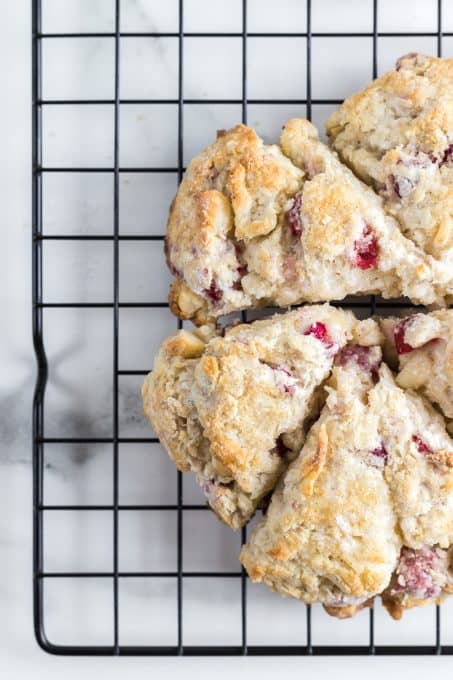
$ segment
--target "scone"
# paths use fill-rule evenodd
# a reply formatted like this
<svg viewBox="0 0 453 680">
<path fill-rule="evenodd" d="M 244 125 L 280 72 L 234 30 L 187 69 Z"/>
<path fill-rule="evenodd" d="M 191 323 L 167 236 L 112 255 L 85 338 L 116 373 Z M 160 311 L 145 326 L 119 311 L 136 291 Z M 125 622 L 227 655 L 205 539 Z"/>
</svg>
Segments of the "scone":
<svg viewBox="0 0 453 680">
<path fill-rule="evenodd" d="M 166 241 L 167 262 L 175 278 L 169 298 L 172 311 L 181 318 L 191 318 L 198 324 L 233 311 L 271 304 L 283 307 L 305 301 L 313 302 L 343 299 L 346 295 L 379 293 L 387 298 L 406 296 L 422 304 L 443 303 L 442 273 L 436 260 L 402 234 L 397 221 L 383 211 L 382 200 L 353 174 L 319 139 L 316 129 L 307 120 L 293 119 L 285 125 L 281 138 L 281 147 L 265 145 L 253 130 L 241 125 L 221 134 L 217 141 L 191 162 L 170 210 Z"/>
<path fill-rule="evenodd" d="M 320 416 L 309 432 L 299 457 L 292 462 L 275 491 L 266 514 L 241 551 L 241 560 L 253 582 L 263 582 L 283 595 L 299 598 L 308 603 L 322 603 L 329 613 L 342 618 L 350 616 L 381 594 L 390 613 L 398 618 L 406 607 L 438 600 L 451 585 L 451 561 L 446 552 L 453 541 L 453 443 L 446 432 L 442 418 L 421 397 L 405 392 L 395 384 L 390 370 L 381 361 L 381 350 L 377 347 L 364 348 L 348 345 L 337 355 L 333 372 L 327 388 L 328 397 Z"/>
<path fill-rule="evenodd" d="M 371 184 L 384 199 L 386 211 L 399 221 L 403 233 L 426 252 L 434 256 L 441 264 L 445 290 L 451 295 L 453 288 L 453 59 L 441 59 L 414 53 L 401 58 L 394 69 L 376 80 L 362 91 L 348 98 L 327 122 L 327 131 L 333 145 L 343 161 L 348 164 L 359 177 Z"/>
<path fill-rule="evenodd" d="M 453 421 L 453 309 L 433 312 L 428 314 L 418 313 L 401 319 L 393 318 L 381 319 L 380 323 L 386 339 L 386 353 L 391 364 L 396 357 L 396 367 L 400 368 L 396 380 L 401 387 L 415 390 L 439 406 L 443 413 L 449 421 Z"/>
<path fill-rule="evenodd" d="M 324 305 L 307 307 L 248 324 L 241 324 L 226 330 L 224 337 L 214 337 L 207 342 L 196 334 L 183 330 L 165 341 L 156 358 L 153 372 L 145 379 L 142 392 L 145 413 L 170 456 L 180 470 L 195 472 L 212 508 L 222 520 L 234 528 L 244 525 L 250 518 L 261 500 L 271 491 L 290 460 L 297 454 L 303 441 L 305 423 L 318 412 L 317 399 L 318 388 L 329 375 L 336 353 L 351 339 L 363 344 L 379 342 L 380 331 L 373 320 L 358 322 L 351 313 Z"/>
</svg>

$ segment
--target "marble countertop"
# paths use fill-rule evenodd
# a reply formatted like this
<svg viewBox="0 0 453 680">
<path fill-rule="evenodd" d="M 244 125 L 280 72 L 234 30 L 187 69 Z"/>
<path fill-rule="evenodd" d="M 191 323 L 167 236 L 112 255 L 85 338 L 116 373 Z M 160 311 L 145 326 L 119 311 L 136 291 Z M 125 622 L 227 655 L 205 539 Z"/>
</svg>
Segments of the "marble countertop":
<svg viewBox="0 0 453 680">
<path fill-rule="evenodd" d="M 149 677 L 150 673 L 167 673 L 170 677 L 249 676 L 296 672 L 307 677 L 332 672 L 371 677 L 403 670 L 414 678 L 425 677 L 428 667 L 445 678 L 453 669 L 452 659 L 332 658 L 221 659 L 67 658 L 49 656 L 39 649 L 33 637 L 31 559 L 31 399 L 36 369 L 31 344 L 30 121 L 30 3 L 4 3 L 0 28 L 2 105 L 0 185 L 3 189 L 0 211 L 2 284 L 0 291 L 3 314 L 0 353 L 2 368 L 0 426 L 0 672 L 4 678 L 95 678 L 100 672 L 112 677 Z M 112 357 L 111 310 L 46 310 L 43 330 L 51 369 L 46 398 L 46 437 L 109 437 L 112 429 Z M 44 166 L 112 166 L 112 108 L 97 105 L 81 107 L 47 106 L 43 120 Z M 43 46 L 44 96 L 50 99 L 113 98 L 113 41 L 92 38 L 65 42 L 55 39 Z M 52 173 L 44 178 L 44 224 L 46 233 L 112 233 L 112 183 L 109 174 Z M 46 301 L 112 301 L 112 247 L 110 242 L 48 242 L 44 254 L 44 296 Z M 97 445 L 46 446 L 46 504 L 112 504 L 111 446 Z M 86 581 L 82 589 L 63 586 L 56 578 L 46 592 L 47 634 L 55 643 L 111 643 L 111 594 L 105 580 Z M 45 570 L 111 570 L 111 512 L 52 513 L 46 519 Z M 186 644 L 238 644 L 239 617 L 238 581 L 205 583 L 192 578 L 185 586 L 184 636 Z M 174 644 L 174 580 L 153 584 L 127 579 L 120 585 L 120 636 L 122 644 Z M 148 107 L 137 104 L 122 108 L 120 164 L 123 168 L 177 164 L 176 106 Z M 241 39 L 232 37 L 215 42 L 210 38 L 186 38 L 184 96 L 189 99 L 240 98 Z M 249 39 L 249 98 L 256 99 L 305 97 L 305 39 L 263 38 L 264 42 Z M 121 98 L 177 98 L 177 40 L 122 39 Z M 155 516 L 134 511 L 120 516 L 120 570 L 173 570 L 175 563 L 175 514 L 168 512 Z M 346 49 L 333 37 L 313 42 L 313 98 L 339 98 L 368 82 L 371 72 L 370 40 L 354 38 Z M 175 503 L 176 473 L 157 445 L 127 444 L 120 446 L 120 503 Z M 171 172 L 150 176 L 125 171 L 120 174 L 120 232 L 125 235 L 162 233 L 176 178 Z M 164 301 L 168 282 L 159 243 L 122 241 L 120 251 L 120 301 Z M 185 569 L 236 570 L 239 539 L 207 513 L 185 513 Z M 157 343 L 176 326 L 167 310 L 132 309 L 121 309 L 119 359 L 122 371 L 149 369 Z M 281 600 L 251 586 L 249 590 L 250 644 L 295 644 L 305 636 L 299 603 Z M 113 0 L 44 0 L 44 31 L 112 31 Z M 241 120 L 241 106 L 194 104 L 184 106 L 184 163 L 206 144 L 217 130 Z M 313 0 L 313 31 L 371 31 L 371 2 L 348 0 L 339 12 L 335 0 Z M 241 31 L 241 1 L 186 0 L 186 31 Z M 122 0 L 122 31 L 177 31 L 176 1 Z M 280 0 L 276 16 L 272 0 L 249 0 L 249 31 L 305 31 L 305 1 Z M 408 0 L 381 0 L 381 31 L 435 31 L 435 1 L 416 0 L 408 17 Z M 403 627 L 375 614 L 378 642 L 419 644 L 432 638 L 434 613 L 425 610 L 410 616 Z M 119 384 L 120 437 L 148 437 L 151 433 L 141 416 L 138 389 L 142 377 L 124 375 Z M 367 644 L 367 614 L 342 624 L 314 611 L 315 643 Z M 248 119 L 267 139 L 275 139 L 284 120 L 305 111 L 281 101 L 278 105 L 249 104 Z M 435 53 L 435 37 L 381 39 L 379 71 L 386 69 L 399 54 L 415 49 Z M 201 493 L 191 478 L 184 479 L 184 502 L 202 503 Z M 448 606 L 444 615 L 446 644 L 453 641 L 453 606 Z M 453 31 L 453 1 L 444 0 L 445 30 Z M 332 107 L 314 105 L 313 120 L 322 126 Z M 444 55 L 453 55 L 453 38 L 444 38 Z"/>
</svg>

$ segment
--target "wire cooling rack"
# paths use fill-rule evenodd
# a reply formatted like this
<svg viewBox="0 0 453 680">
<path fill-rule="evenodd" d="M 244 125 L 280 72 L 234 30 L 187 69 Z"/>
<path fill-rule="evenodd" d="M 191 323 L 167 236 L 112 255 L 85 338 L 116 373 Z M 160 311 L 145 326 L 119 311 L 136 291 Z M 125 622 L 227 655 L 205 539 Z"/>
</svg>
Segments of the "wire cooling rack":
<svg viewBox="0 0 453 680">
<path fill-rule="evenodd" d="M 176 326 L 165 301 L 144 300 L 140 285 L 123 298 L 122 290 L 130 278 L 122 273 L 122 248 L 133 247 L 132 259 L 155 243 L 160 264 L 164 225 L 160 217 L 158 233 L 129 233 L 125 227 L 137 205 L 136 195 L 124 200 L 131 182 L 147 179 L 143 197 L 152 194 L 158 203 L 167 204 L 168 179 L 180 182 L 184 171 L 189 106 L 199 113 L 195 128 L 203 127 L 203 109 L 220 104 L 233 107 L 234 116 L 247 123 L 250 109 L 279 107 L 308 117 L 342 102 L 319 85 L 317 62 L 331 48 L 321 40 L 359 41 L 369 58 L 368 80 L 383 70 L 378 63 L 391 38 L 401 54 L 409 40 L 414 46 L 430 41 L 429 52 L 442 56 L 443 45 L 453 34 L 443 30 L 442 12 L 450 14 L 451 8 L 440 0 L 426 1 L 431 25 L 422 31 L 389 30 L 388 18 L 394 4 L 381 0 L 358 3 L 354 0 L 261 1 L 260 10 L 295 14 L 281 31 L 249 27 L 251 11 L 257 18 L 257 0 L 209 3 L 227 16 L 236 11 L 237 26 L 227 31 L 185 29 L 188 14 L 202 11 L 202 0 L 136 3 L 129 0 L 88 3 L 78 0 L 61 2 L 68 9 L 63 30 L 47 30 L 43 23 L 43 7 L 56 4 L 51 0 L 32 0 L 33 124 L 32 224 L 33 230 L 33 335 L 38 369 L 33 409 L 34 625 L 37 641 L 48 653 L 72 655 L 213 655 L 452 654 L 453 648 L 444 606 L 411 612 L 404 623 L 393 624 L 377 607 L 360 613 L 354 623 L 328 619 L 322 610 L 279 598 L 249 583 L 237 560 L 240 544 L 247 538 L 245 529 L 237 536 L 220 525 L 204 504 L 192 481 L 176 472 L 157 448 L 158 439 L 123 428 L 123 409 L 134 426 L 139 405 L 138 385 L 147 371 L 121 359 L 121 342 L 127 342 L 134 362 L 134 347 L 145 343 L 122 314 L 143 312 L 146 326 L 156 327 L 164 319 L 161 338 Z M 101 317 L 110 324 L 106 333 L 89 338 L 88 351 L 111 355 L 110 381 L 97 375 L 98 365 L 88 361 L 87 402 L 103 380 L 107 382 L 103 398 L 110 404 L 100 415 L 83 407 L 69 407 L 60 419 L 54 417 L 62 392 L 56 391 L 64 361 L 54 349 L 55 339 L 69 324 L 69 330 L 86 329 Z M 70 48 L 93 39 L 111 44 L 112 82 L 101 89 L 110 95 L 100 100 L 98 91 L 82 98 L 45 95 L 49 70 L 60 68 L 58 59 L 43 59 L 43 53 L 53 42 Z M 83 151 L 73 164 L 56 162 L 46 148 L 63 137 L 46 129 L 46 117 L 101 108 L 111 111 L 112 152 L 105 162 L 84 162 Z M 234 59 L 239 53 L 237 96 L 231 98 L 190 96 L 185 92 L 185 67 L 187 42 L 215 40 L 219 51 L 223 41 L 234 38 Z M 172 92 L 160 99 L 145 96 L 124 98 L 121 92 L 128 75 L 121 70 L 122 50 L 130 39 L 170 45 L 175 57 Z M 150 111 L 167 111 L 173 131 L 174 163 L 122 163 L 122 115 L 137 106 Z M 249 47 L 276 39 L 294 55 L 293 45 L 303 45 L 291 97 L 284 90 L 276 100 L 264 97 L 252 82 L 251 68 L 257 63 Z M 84 261 L 99 245 L 111 247 L 103 264 L 94 264 L 103 282 L 94 289 L 110 292 L 108 303 L 87 298 L 49 299 L 45 282 L 53 277 L 57 292 L 68 275 L 64 254 L 77 252 Z M 102 231 L 64 228 L 68 210 L 64 196 L 65 181 L 76 177 L 80 201 L 95 205 L 96 225 L 107 225 Z M 136 30 L 138 26 L 123 28 L 123 18 L 136 5 L 174 12 L 172 30 Z M 86 6 L 87 17 L 96 5 L 110 13 L 109 30 L 73 29 L 70 22 L 75 5 Z M 122 556 L 122 540 L 134 536 L 134 516 L 146 517 L 145 531 L 138 532 L 136 554 L 151 545 L 147 561 L 134 560 L 132 542 Z M 369 4 L 370 28 L 349 30 L 344 20 L 365 4 Z M 83 149 L 95 148 L 104 126 L 93 128 L 82 119 Z M 373 300 L 350 303 L 368 313 L 394 305 Z M 86 542 L 107 552 L 100 561 L 85 559 Z M 59 468 L 70 472 L 63 491 L 52 493 Z M 98 201 L 96 181 L 101 179 L 109 184 L 109 201 Z M 281 52 L 270 58 L 281 63 L 281 80 L 292 80 Z M 327 33 L 312 27 L 320 12 L 330 21 Z M 61 209 L 52 224 L 46 217 L 48 205 Z M 83 77 L 98 66 L 92 54 L 86 63 Z M 133 391 L 123 392 L 121 380 L 135 380 Z M 73 426 L 69 437 L 63 426 L 70 410 Z M 152 74 L 158 63 L 142 62 L 142 68 Z M 200 80 L 206 78 L 207 63 L 198 65 Z M 137 276 L 151 277 L 149 261 Z M 82 495 L 72 493 L 76 483 L 82 488 Z M 62 64 L 63 82 L 71 77 Z M 131 489 L 122 494 L 126 476 Z M 97 421 L 103 423 L 102 436 L 98 436 Z M 104 606 L 102 622 L 93 624 Z M 422 4 L 414 2 L 411 11 L 416 13 Z M 380 25 L 383 12 L 387 17 L 384 30 Z M 158 280 L 151 293 L 164 288 Z M 327 73 L 327 84 L 339 75 Z M 301 95 L 300 81 L 305 79 L 305 92 Z M 74 459 L 79 466 L 64 468 Z M 108 80 L 101 65 L 102 82 Z"/>
</svg>

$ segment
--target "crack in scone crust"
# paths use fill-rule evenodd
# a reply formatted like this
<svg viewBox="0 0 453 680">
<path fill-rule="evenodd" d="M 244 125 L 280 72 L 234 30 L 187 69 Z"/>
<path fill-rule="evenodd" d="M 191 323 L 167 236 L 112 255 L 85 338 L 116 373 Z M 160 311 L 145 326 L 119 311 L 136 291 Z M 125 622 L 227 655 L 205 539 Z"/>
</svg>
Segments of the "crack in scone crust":
<svg viewBox="0 0 453 680">
<path fill-rule="evenodd" d="M 195 472 L 212 508 L 230 526 L 238 528 L 247 522 L 265 496 L 272 491 L 289 462 L 298 452 L 303 441 L 306 423 L 319 412 L 319 389 L 330 373 L 336 354 L 350 341 L 366 344 L 378 342 L 381 337 L 377 324 L 371 320 L 360 322 L 351 313 L 326 305 L 310 306 L 249 324 L 241 324 L 228 329 L 223 337 L 203 335 L 203 328 L 196 334 L 183 330 L 166 340 L 157 356 L 153 372 L 145 380 L 142 391 L 145 413 L 179 470 Z"/>
<path fill-rule="evenodd" d="M 439 600 L 443 594 L 451 591 L 453 582 L 451 546 L 453 536 L 453 443 L 447 433 L 442 418 L 421 398 L 396 386 L 389 368 L 380 362 L 380 348 L 367 348 L 368 362 L 361 347 L 357 354 L 350 345 L 337 355 L 336 364 L 327 388 L 328 398 L 319 418 L 309 432 L 299 457 L 290 466 L 277 487 L 267 512 L 241 552 L 241 560 L 253 581 L 266 583 L 272 590 L 312 603 L 321 602 L 330 614 L 344 618 L 352 615 L 379 594 L 392 617 L 399 618 L 406 608 Z"/>
<path fill-rule="evenodd" d="M 403 233 L 444 265 L 448 295 L 452 293 L 452 283 L 447 268 L 451 269 L 453 261 L 453 60 L 430 57 L 413 53 L 399 59 L 394 69 L 376 80 L 362 91 L 348 98 L 327 122 L 327 131 L 333 146 L 343 160 L 364 181 L 371 184 L 384 199 L 386 211 L 398 219 Z"/>
</svg>

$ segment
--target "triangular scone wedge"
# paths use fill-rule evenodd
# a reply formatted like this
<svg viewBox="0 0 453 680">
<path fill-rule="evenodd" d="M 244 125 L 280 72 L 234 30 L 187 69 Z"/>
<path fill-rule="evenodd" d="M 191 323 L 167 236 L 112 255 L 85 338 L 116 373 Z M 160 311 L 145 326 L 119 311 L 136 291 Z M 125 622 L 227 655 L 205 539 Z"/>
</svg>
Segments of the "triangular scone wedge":
<svg viewBox="0 0 453 680">
<path fill-rule="evenodd" d="M 359 177 L 371 184 L 384 199 L 386 211 L 397 218 L 403 232 L 425 251 L 438 259 L 441 269 L 445 295 L 453 293 L 453 59 L 442 59 L 413 53 L 399 59 L 395 68 L 377 79 L 362 91 L 348 98 L 327 122 L 327 131 L 334 148 Z"/>
<path fill-rule="evenodd" d="M 319 139 L 315 127 L 303 119 L 293 119 L 286 124 L 281 137 L 281 147 L 264 145 L 256 133 L 244 126 L 238 126 L 220 136 L 217 141 L 190 164 L 170 211 L 166 243 L 167 262 L 176 279 L 170 291 L 170 304 L 174 313 L 183 318 L 191 318 L 197 323 L 237 310 L 271 304 L 283 307 L 305 301 L 311 302 L 343 299 L 346 295 L 378 293 L 389 299 L 405 296 L 423 304 L 442 303 L 435 260 L 402 235 L 396 220 L 384 213 L 381 198 L 354 176 Z"/>
<path fill-rule="evenodd" d="M 400 582 L 394 587 L 405 549 L 443 551 L 453 542 L 453 443 L 446 433 L 442 419 L 419 397 L 406 393 L 395 385 L 391 372 L 380 361 L 380 349 L 347 346 L 337 356 L 337 363 L 329 383 L 327 400 L 319 419 L 309 432 L 300 456 L 292 463 L 275 491 L 266 515 L 241 551 L 241 560 L 253 581 L 263 581 L 273 590 L 312 603 L 321 602 L 330 614 L 343 617 L 352 615 L 377 595 L 385 593 L 386 602 L 397 596 L 399 614 L 405 606 L 414 606 L 411 582 Z M 432 589 L 417 592 L 419 603 L 433 600 Z M 446 580 L 441 589 L 434 592 L 436 598 L 449 588 Z"/>
<path fill-rule="evenodd" d="M 414 390 L 439 406 L 448 421 L 453 421 L 453 310 L 440 310 L 427 314 L 419 313 L 408 316 L 403 319 L 393 318 L 381 319 L 380 323 L 386 339 L 385 352 L 391 362 L 396 359 L 396 365 L 399 370 L 396 381 L 401 387 Z"/>
<path fill-rule="evenodd" d="M 270 588 L 288 596 L 299 598 L 308 603 L 321 603 L 339 613 L 341 608 L 348 607 L 350 613 L 387 587 L 396 564 L 401 544 L 396 528 L 396 520 L 390 492 L 383 475 L 384 452 L 379 429 L 379 414 L 370 408 L 368 398 L 373 388 L 381 357 L 379 348 L 359 348 L 355 356 L 349 347 L 350 361 L 345 354 L 345 365 L 334 368 L 328 399 L 319 419 L 311 429 L 300 455 L 290 466 L 274 494 L 266 514 L 241 552 L 241 561 L 254 582 L 264 581 Z"/>
<path fill-rule="evenodd" d="M 153 371 L 145 380 L 142 393 L 145 412 L 172 459 L 180 470 L 196 472 L 210 505 L 222 520 L 234 528 L 242 526 L 250 519 L 261 500 L 274 488 L 279 477 L 301 446 L 306 422 L 318 412 L 317 399 L 318 388 L 330 374 L 335 355 L 350 339 L 371 344 L 379 341 L 380 334 L 377 325 L 371 320 L 358 322 L 351 313 L 325 305 L 301 308 L 295 311 L 227 329 L 224 337 L 215 337 L 205 345 L 198 337 L 184 330 L 166 340 L 157 356 Z"/>
</svg>

